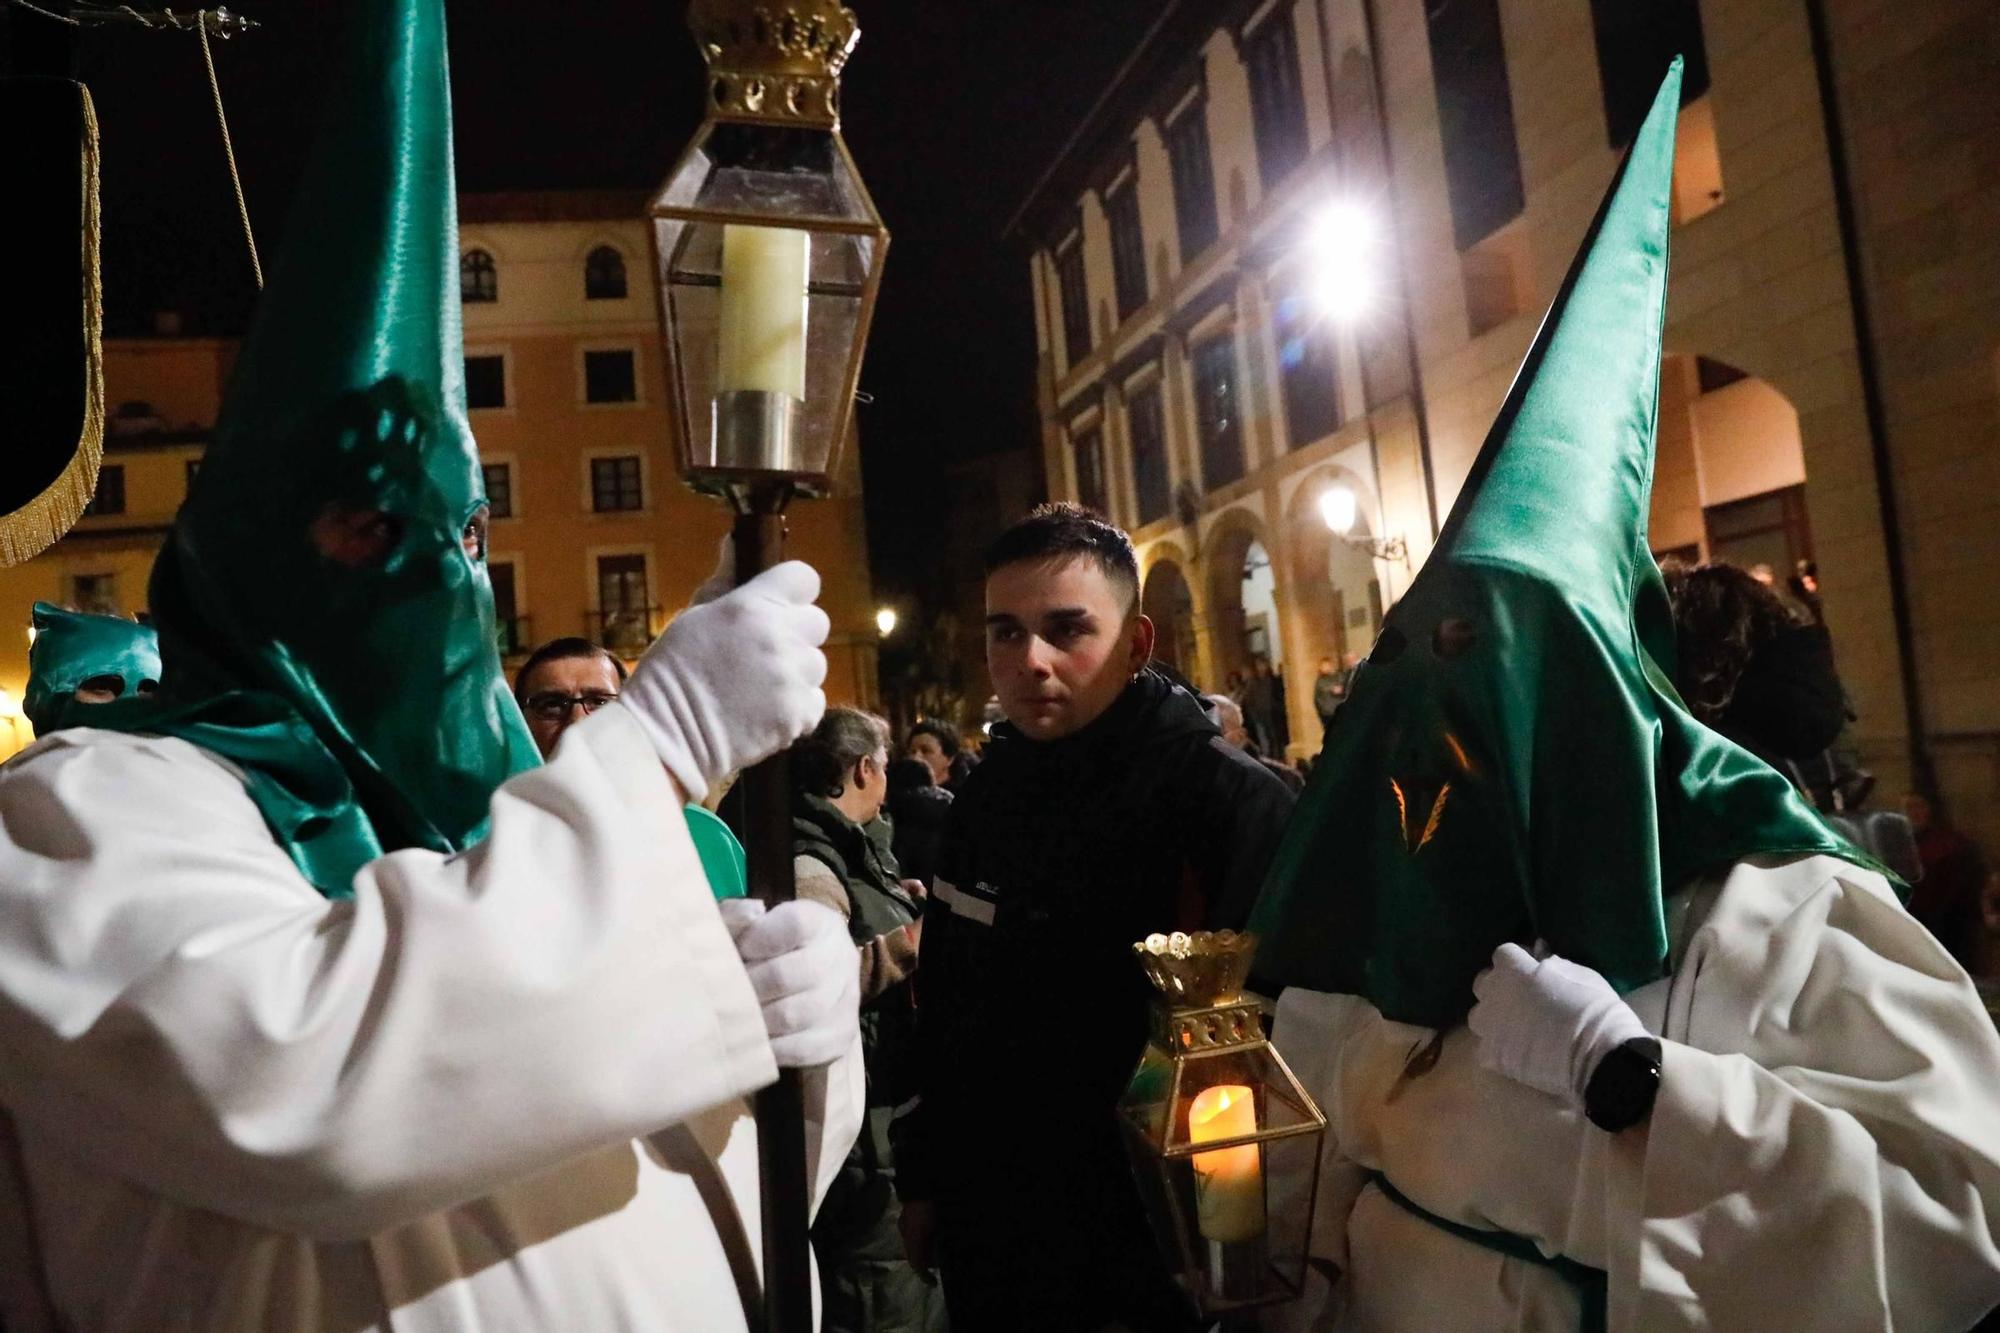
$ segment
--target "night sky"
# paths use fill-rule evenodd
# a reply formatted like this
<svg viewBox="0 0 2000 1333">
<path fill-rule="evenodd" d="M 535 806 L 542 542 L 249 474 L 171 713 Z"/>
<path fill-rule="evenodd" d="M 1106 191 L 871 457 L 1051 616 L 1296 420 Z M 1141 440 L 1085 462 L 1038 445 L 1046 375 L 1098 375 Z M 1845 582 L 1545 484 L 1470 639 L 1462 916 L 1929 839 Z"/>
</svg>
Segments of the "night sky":
<svg viewBox="0 0 2000 1333">
<path fill-rule="evenodd" d="M 863 379 L 862 438 L 875 581 L 884 595 L 908 595 L 942 532 L 942 468 L 960 458 L 1035 441 L 1032 328 L 1025 254 L 1001 240 L 1002 227 L 1166 0 L 854 0 L 864 35 L 844 78 L 845 136 L 894 238 Z M 702 70 L 677 0 L 458 0 L 449 4 L 459 185 L 463 191 L 653 187 L 663 176 L 698 120 Z M 187 333 L 241 334 L 254 296 L 199 49 L 193 35 L 98 28 L 80 37 L 80 70 L 94 97 L 101 128 L 107 332 L 145 331 L 155 309 L 181 310 Z M 214 49 L 257 240 L 270 269 L 337 48 L 342 4 L 248 0 L 233 6 L 264 25 Z"/>
</svg>

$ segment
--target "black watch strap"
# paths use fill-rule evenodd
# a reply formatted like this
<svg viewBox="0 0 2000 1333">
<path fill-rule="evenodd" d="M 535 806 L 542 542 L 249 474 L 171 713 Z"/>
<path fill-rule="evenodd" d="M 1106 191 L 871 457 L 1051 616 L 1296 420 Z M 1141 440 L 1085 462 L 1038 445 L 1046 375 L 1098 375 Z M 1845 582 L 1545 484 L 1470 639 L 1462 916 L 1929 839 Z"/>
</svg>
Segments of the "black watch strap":
<svg viewBox="0 0 2000 1333">
<path fill-rule="evenodd" d="M 1650 1036 L 1630 1039 L 1604 1056 L 1588 1081 L 1583 1098 L 1586 1117 L 1599 1128 L 1615 1134 L 1642 1122 L 1650 1115 L 1660 1086 L 1663 1052 L 1660 1041 Z"/>
</svg>

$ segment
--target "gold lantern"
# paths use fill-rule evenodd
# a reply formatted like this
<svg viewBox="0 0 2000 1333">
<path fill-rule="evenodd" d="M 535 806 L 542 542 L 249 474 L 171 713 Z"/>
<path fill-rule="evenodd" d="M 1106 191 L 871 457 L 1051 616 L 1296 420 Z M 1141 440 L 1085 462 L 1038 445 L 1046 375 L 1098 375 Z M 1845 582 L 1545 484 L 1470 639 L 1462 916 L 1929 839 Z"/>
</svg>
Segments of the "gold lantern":
<svg viewBox="0 0 2000 1333">
<path fill-rule="evenodd" d="M 746 510 L 753 494 L 776 492 L 755 507 L 772 508 L 792 494 L 824 495 L 850 424 L 857 381 L 889 237 L 839 133 L 839 73 L 860 35 L 855 15 L 833 0 L 750 3 L 745 0 L 692 0 L 688 20 L 708 66 L 706 119 L 649 206 L 684 476 L 697 488 L 729 496 Z"/>
<path fill-rule="evenodd" d="M 1156 994 L 1152 1036 L 1120 1105 L 1149 1218 L 1182 1291 L 1204 1318 L 1294 1298 L 1302 1288 L 1325 1117 L 1265 1036 L 1260 1002 L 1242 992 L 1256 947 L 1254 936 L 1225 931 L 1152 936 L 1133 946 Z"/>
</svg>

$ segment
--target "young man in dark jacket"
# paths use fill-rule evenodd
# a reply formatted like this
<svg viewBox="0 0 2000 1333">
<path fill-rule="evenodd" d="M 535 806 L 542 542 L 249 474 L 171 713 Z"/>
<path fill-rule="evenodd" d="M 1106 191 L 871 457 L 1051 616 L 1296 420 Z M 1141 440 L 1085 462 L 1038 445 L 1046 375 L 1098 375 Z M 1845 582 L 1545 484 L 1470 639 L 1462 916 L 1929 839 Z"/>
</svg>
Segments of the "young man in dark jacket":
<svg viewBox="0 0 2000 1333">
<path fill-rule="evenodd" d="M 895 1122 L 904 1237 L 917 1264 L 941 1268 L 954 1330 L 1179 1329 L 1187 1320 L 1140 1209 L 1114 1108 L 1145 1041 L 1149 991 L 1130 948 L 1150 932 L 1241 926 L 1294 798 L 1250 756 L 1224 741 L 1195 698 L 1147 669 L 1154 628 L 1139 612 L 1137 562 L 1126 534 L 1073 505 L 1044 506 L 999 538 L 987 554 L 987 658 L 1006 717 L 952 809 L 924 930 L 918 989 L 917 1098 Z"/>
</svg>

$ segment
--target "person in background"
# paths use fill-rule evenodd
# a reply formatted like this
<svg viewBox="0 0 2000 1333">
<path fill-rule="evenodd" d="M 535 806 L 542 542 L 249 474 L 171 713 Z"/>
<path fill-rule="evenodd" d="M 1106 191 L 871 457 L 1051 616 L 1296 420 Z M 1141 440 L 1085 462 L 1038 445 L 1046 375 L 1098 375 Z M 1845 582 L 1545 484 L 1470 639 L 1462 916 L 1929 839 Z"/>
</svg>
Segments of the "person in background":
<svg viewBox="0 0 2000 1333">
<path fill-rule="evenodd" d="M 1911 914 L 1930 930 L 1967 972 L 1976 977 L 1986 975 L 1986 937 L 1983 902 L 1989 870 L 1979 848 L 1944 817 L 1934 799 L 1914 790 L 1903 797 L 1903 808 L 1915 833 L 1917 854 L 1922 866 L 1922 878 L 1915 883 L 1906 904 Z"/>
<path fill-rule="evenodd" d="M 951 793 L 936 784 L 930 766 L 918 758 L 893 759 L 888 766 L 888 789 L 885 812 L 892 829 L 892 850 L 904 876 L 921 882 L 927 889 L 933 880 L 949 807 L 954 799 Z"/>
<path fill-rule="evenodd" d="M 1253 658 L 1250 673 L 1243 683 L 1240 692 L 1232 696 L 1240 705 L 1245 725 L 1259 754 L 1269 754 L 1277 751 L 1275 715 L 1278 702 L 1276 698 L 1276 681 L 1271 673 L 1268 660 L 1260 654 Z"/>
<path fill-rule="evenodd" d="M 149 625 L 116 617 L 67 610 L 37 601 L 30 612 L 34 634 L 29 653 L 30 675 L 23 693 L 23 710 L 38 739 L 67 726 L 89 725 L 89 718 L 79 710 L 125 698 L 149 698 L 157 689 L 162 671 L 157 632 Z"/>
<path fill-rule="evenodd" d="M 1178 1296 L 1149 1233 L 1119 1135 L 1115 1106 L 1146 1038 L 1150 992 L 1131 947 L 1151 932 L 1240 925 L 1294 801 L 1285 786 L 1241 750 L 1223 741 L 1195 698 L 1148 669 L 1155 629 L 1138 609 L 1138 565 L 1128 536 L 1077 506 L 1045 505 L 1001 535 L 986 553 L 987 665 L 1007 715 L 953 805 L 926 919 L 917 1015 L 917 1097 L 894 1123 L 905 1244 L 914 1263 L 940 1269 L 953 1323 L 960 1331 L 1125 1328 L 1150 1332 L 1183 1328 Z"/>
<path fill-rule="evenodd" d="M 819 1264 L 825 1333 L 919 1333 L 938 1326 L 943 1304 L 934 1284 L 910 1264 L 900 1243 L 894 1162 L 887 1133 L 894 1107 L 909 1095 L 913 1017 L 911 988 L 921 933 L 921 885 L 903 878 L 886 841 L 882 814 L 887 788 L 889 728 L 881 718 L 849 707 L 835 706 L 791 749 L 796 896 L 840 912 L 859 951 L 862 1042 L 867 1085 L 865 1126 L 831 1185 L 811 1230 Z"/>
<path fill-rule="evenodd" d="M 579 636 L 554 639 L 535 650 L 517 671 L 513 689 L 543 760 L 551 758 L 559 739 L 569 727 L 617 698 L 627 675 L 623 662 L 609 650 Z"/>
<path fill-rule="evenodd" d="M 1324 657 L 1319 660 L 1313 691 L 1314 708 L 1322 725 L 1323 732 L 1331 730 L 1334 712 L 1345 699 L 1347 687 L 1345 673 L 1336 670 L 1334 658 Z"/>
<path fill-rule="evenodd" d="M 1295 795 L 1303 790 L 1304 779 L 1297 771 L 1256 751 L 1245 725 L 1242 708 L 1222 693 L 1202 696 L 1206 711 L 1219 728 L 1225 741 L 1251 754 Z"/>
<path fill-rule="evenodd" d="M 927 718 L 919 721 L 911 728 L 905 743 L 906 756 L 924 761 L 930 767 L 936 786 L 951 791 L 960 771 L 957 766 L 962 750 L 960 732 L 952 723 L 939 718 Z"/>
</svg>

